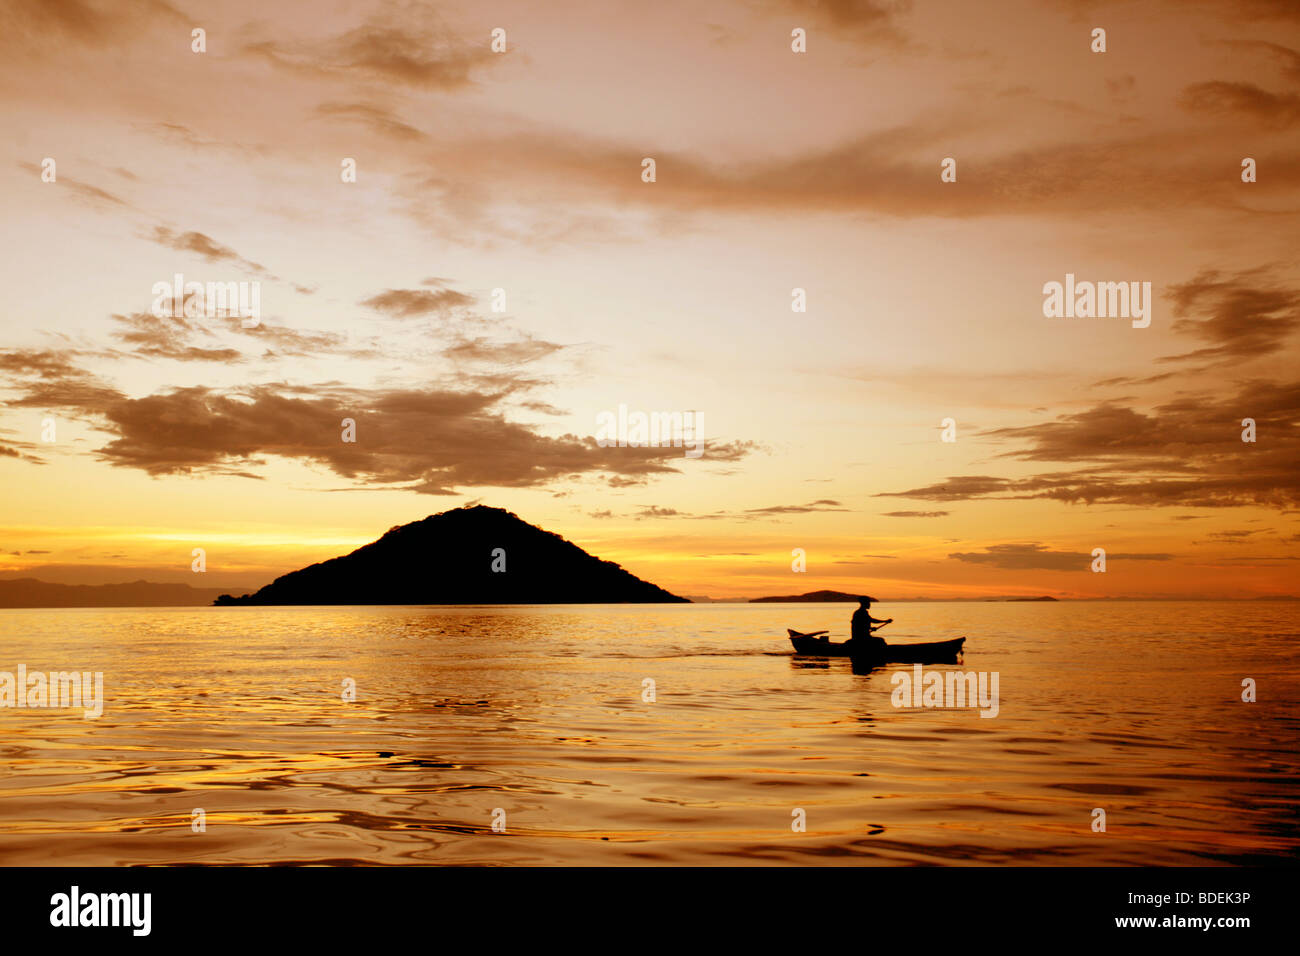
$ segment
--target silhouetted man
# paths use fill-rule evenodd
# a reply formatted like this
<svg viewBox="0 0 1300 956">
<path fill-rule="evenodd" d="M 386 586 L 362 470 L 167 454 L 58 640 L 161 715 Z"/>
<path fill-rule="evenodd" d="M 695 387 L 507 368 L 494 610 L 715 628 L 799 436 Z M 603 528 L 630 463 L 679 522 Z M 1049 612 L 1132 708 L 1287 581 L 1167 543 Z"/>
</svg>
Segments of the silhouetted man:
<svg viewBox="0 0 1300 956">
<path fill-rule="evenodd" d="M 877 627 L 892 623 L 892 619 L 882 620 L 874 619 L 870 614 L 871 597 L 861 597 L 859 601 L 859 607 L 851 617 L 851 654 L 858 656 L 866 656 L 873 657 L 882 656 L 887 643 L 882 639 L 875 636 L 873 632 Z"/>
</svg>

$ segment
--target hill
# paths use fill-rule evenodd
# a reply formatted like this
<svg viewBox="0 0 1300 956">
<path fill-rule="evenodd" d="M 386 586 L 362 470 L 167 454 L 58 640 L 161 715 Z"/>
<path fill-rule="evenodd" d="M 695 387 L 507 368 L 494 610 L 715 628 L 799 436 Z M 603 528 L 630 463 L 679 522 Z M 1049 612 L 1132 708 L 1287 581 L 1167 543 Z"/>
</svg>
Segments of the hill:
<svg viewBox="0 0 1300 956">
<path fill-rule="evenodd" d="M 636 577 L 614 563 L 596 558 L 562 537 L 529 524 L 504 509 L 476 506 L 452 510 L 393 528 L 377 540 L 350 553 L 286 574 L 253 594 L 237 598 L 224 594 L 213 603 L 226 605 L 441 604 L 690 603 L 684 599 Z"/>
<path fill-rule="evenodd" d="M 800 602 L 817 603 L 857 603 L 862 596 L 830 590 L 821 590 L 795 596 L 786 596 L 764 597 L 751 599 L 751 603 L 796 603 Z"/>
<path fill-rule="evenodd" d="M 219 592 L 219 588 L 194 588 L 184 584 L 147 582 L 143 580 L 127 583 L 95 585 L 74 585 L 51 583 L 32 578 L 0 580 L 0 608 L 146 607 L 203 606 L 210 604 Z"/>
</svg>

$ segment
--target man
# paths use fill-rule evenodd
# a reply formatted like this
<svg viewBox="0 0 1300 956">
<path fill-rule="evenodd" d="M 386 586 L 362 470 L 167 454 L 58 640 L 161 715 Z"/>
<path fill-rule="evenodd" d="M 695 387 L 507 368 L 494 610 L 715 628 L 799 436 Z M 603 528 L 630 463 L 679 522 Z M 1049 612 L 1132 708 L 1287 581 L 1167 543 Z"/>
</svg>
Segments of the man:
<svg viewBox="0 0 1300 956">
<path fill-rule="evenodd" d="M 875 619 L 870 615 L 871 598 L 864 596 L 859 599 L 859 607 L 851 617 L 851 638 L 849 643 L 852 656 L 879 657 L 887 645 L 884 640 L 874 635 L 873 631 L 879 627 L 892 622 L 892 619 L 881 620 Z"/>
</svg>

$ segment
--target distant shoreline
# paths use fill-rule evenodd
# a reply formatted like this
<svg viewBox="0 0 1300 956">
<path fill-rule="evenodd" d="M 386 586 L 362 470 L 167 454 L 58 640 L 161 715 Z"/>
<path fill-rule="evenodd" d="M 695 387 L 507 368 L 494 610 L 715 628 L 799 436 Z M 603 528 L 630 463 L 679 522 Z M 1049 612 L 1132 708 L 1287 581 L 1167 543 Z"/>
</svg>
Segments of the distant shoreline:
<svg viewBox="0 0 1300 956">
<path fill-rule="evenodd" d="M 815 605 L 842 606 L 844 601 L 827 601 L 823 602 L 736 599 L 732 600 L 698 600 L 681 604 L 622 602 L 580 603 L 491 603 L 389 604 L 239 604 L 231 605 L 193 604 L 0 604 L 0 610 L 83 610 L 178 609 L 189 610 L 272 609 L 326 607 L 391 608 L 470 608 L 553 607 L 701 607 L 713 605 L 737 606 L 759 604 L 806 607 Z M 1300 596 L 1242 598 L 1062 598 L 1047 602 L 1001 598 L 915 598 L 876 601 L 877 605 L 948 603 L 1266 603 L 1270 602 L 1287 603 L 1300 601 Z"/>
</svg>

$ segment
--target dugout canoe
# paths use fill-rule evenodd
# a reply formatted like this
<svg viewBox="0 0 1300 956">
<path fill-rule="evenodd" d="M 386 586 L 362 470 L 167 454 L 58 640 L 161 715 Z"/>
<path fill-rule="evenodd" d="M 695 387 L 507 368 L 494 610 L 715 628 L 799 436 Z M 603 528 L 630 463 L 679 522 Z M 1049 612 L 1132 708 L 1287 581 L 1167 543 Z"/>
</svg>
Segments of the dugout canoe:
<svg viewBox="0 0 1300 956">
<path fill-rule="evenodd" d="M 956 663 L 957 656 L 962 652 L 965 636 L 945 641 L 907 644 L 887 644 L 883 656 L 877 660 L 881 663 Z M 847 657 L 854 656 L 847 643 L 832 643 L 828 638 L 787 629 L 796 654 L 810 656 L 835 657 Z"/>
</svg>

